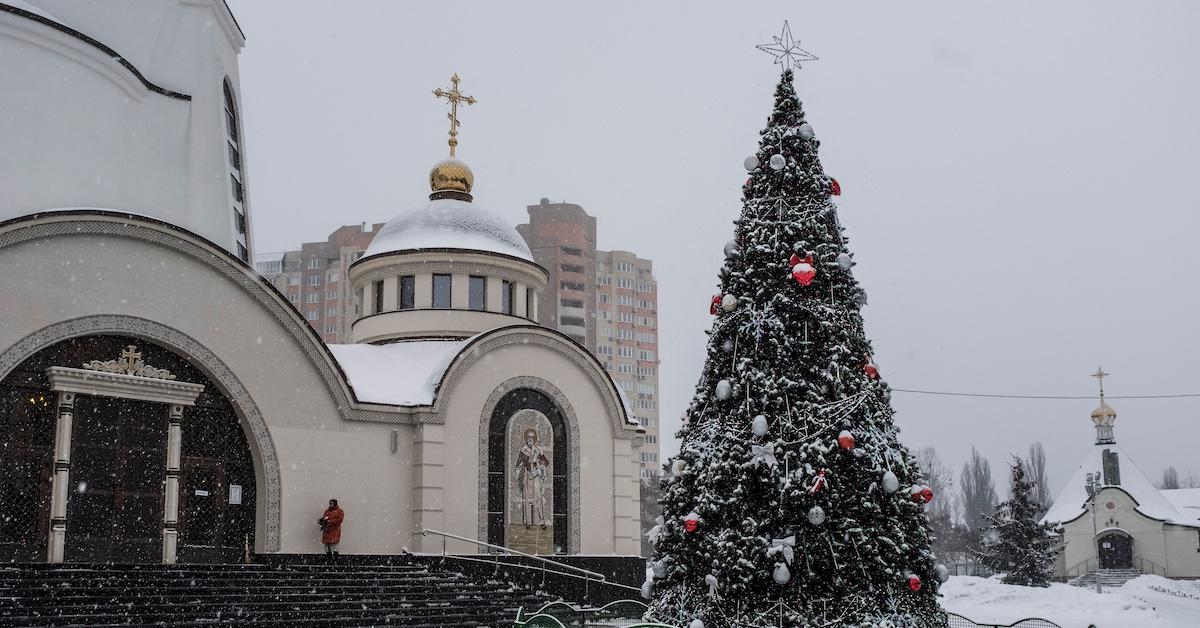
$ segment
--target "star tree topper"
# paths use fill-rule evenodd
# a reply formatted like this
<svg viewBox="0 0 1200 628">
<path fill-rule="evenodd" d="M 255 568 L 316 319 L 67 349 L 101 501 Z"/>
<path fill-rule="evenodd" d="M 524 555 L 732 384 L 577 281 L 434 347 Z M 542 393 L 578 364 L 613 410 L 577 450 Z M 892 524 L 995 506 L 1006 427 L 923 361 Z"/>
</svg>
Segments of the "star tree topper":
<svg viewBox="0 0 1200 628">
<path fill-rule="evenodd" d="M 775 63 L 781 65 L 781 72 L 792 68 L 801 69 L 801 63 L 805 61 L 816 61 L 818 57 L 800 48 L 797 41 L 792 36 L 788 22 L 785 19 L 781 35 L 774 37 L 772 43 L 757 45 L 757 49 L 767 52 L 775 58 Z"/>
</svg>

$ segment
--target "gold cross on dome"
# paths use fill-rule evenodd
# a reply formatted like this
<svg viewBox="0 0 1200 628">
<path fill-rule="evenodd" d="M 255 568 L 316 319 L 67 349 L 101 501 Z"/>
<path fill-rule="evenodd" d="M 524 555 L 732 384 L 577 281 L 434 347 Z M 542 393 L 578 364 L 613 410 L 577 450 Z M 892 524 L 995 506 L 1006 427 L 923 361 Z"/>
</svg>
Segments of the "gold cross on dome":
<svg viewBox="0 0 1200 628">
<path fill-rule="evenodd" d="M 460 123 L 457 117 L 457 108 L 459 103 L 474 104 L 478 101 L 473 97 L 463 94 L 459 88 L 460 79 L 456 73 L 451 78 L 452 88 L 448 91 L 439 88 L 432 91 L 437 98 L 446 98 L 450 104 L 452 110 L 447 114 L 450 121 L 449 142 L 450 156 L 454 158 L 457 144 L 458 128 Z"/>
<path fill-rule="evenodd" d="M 140 360 L 142 356 L 135 345 L 129 345 L 120 355 L 124 363 L 124 367 L 127 374 L 134 374 L 137 369 L 137 364 Z"/>
<path fill-rule="evenodd" d="M 1103 378 L 1111 374 L 1103 371 L 1099 366 L 1096 373 L 1090 375 L 1097 378 L 1099 383 L 1100 395 L 1102 400 L 1104 395 L 1103 384 Z"/>
</svg>

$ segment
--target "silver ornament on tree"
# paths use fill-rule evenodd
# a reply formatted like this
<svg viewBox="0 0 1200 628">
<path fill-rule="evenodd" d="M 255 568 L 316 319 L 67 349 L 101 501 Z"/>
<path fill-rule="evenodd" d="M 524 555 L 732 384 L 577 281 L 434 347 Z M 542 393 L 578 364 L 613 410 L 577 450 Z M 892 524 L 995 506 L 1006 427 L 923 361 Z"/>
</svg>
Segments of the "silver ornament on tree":
<svg viewBox="0 0 1200 628">
<path fill-rule="evenodd" d="M 773 170 L 778 171 L 782 170 L 786 165 L 786 160 L 783 155 L 779 154 L 775 154 L 770 157 L 769 161 L 769 165 Z"/>
<path fill-rule="evenodd" d="M 752 433 L 757 437 L 762 437 L 766 435 L 768 431 L 768 422 L 765 416 L 760 414 L 754 417 L 751 424 Z"/>
<path fill-rule="evenodd" d="M 725 256 L 728 258 L 732 257 L 737 254 L 738 250 L 736 242 L 730 239 L 725 245 L 723 249 Z"/>
<path fill-rule="evenodd" d="M 652 595 L 652 582 L 649 578 L 642 584 L 640 592 L 642 597 L 647 600 L 651 599 Z"/>
<path fill-rule="evenodd" d="M 805 140 L 809 140 L 813 138 L 815 134 L 811 125 L 807 122 L 800 125 L 797 130 L 800 137 Z"/>
<path fill-rule="evenodd" d="M 732 339 L 727 339 L 723 341 L 721 348 L 723 352 L 729 353 L 733 351 L 735 346 Z"/>
<path fill-rule="evenodd" d="M 813 506 L 808 512 L 807 517 L 810 523 L 815 526 L 819 526 L 823 524 L 826 518 L 826 514 L 821 506 Z"/>
<path fill-rule="evenodd" d="M 851 257 L 848 253 L 843 252 L 838 255 L 836 259 L 836 262 L 840 270 L 845 271 L 849 271 L 853 267 L 854 263 Z"/>
<path fill-rule="evenodd" d="M 715 391 L 716 398 L 721 401 L 728 400 L 732 395 L 732 385 L 730 381 L 725 379 L 722 379 L 717 383 Z"/>
<path fill-rule="evenodd" d="M 683 474 L 686 469 L 686 464 L 684 460 L 677 457 L 672 463 L 671 469 L 672 475 L 677 477 Z"/>
<path fill-rule="evenodd" d="M 702 620 L 698 619 L 694 619 L 689 623 L 688 628 L 704 628 L 704 624 Z"/>
<path fill-rule="evenodd" d="M 744 167 L 747 171 L 751 172 L 755 170 L 759 167 L 760 163 L 758 157 L 755 155 L 751 155 L 746 157 L 743 163 Z"/>
<path fill-rule="evenodd" d="M 937 564 L 935 567 L 935 576 L 939 583 L 945 583 L 950 577 L 950 573 L 947 567 L 943 564 Z"/>
<path fill-rule="evenodd" d="M 654 578 L 661 579 L 666 577 L 666 566 L 665 561 L 661 560 L 652 562 L 652 572 Z"/>
<path fill-rule="evenodd" d="M 737 297 L 731 294 L 725 294 L 722 298 L 721 303 L 721 307 L 725 312 L 730 312 L 737 308 Z"/>
</svg>

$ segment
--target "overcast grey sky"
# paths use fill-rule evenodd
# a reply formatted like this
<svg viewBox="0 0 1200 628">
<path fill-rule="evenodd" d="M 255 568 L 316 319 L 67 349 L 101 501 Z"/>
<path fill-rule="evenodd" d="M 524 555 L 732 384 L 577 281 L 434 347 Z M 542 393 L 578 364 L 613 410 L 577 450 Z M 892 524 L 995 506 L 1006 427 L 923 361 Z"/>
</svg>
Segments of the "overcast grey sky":
<svg viewBox="0 0 1200 628">
<path fill-rule="evenodd" d="M 476 201 L 517 224 L 541 196 L 578 203 L 599 219 L 599 247 L 627 249 L 653 259 L 660 286 L 662 413 L 667 433 L 675 430 L 703 362 L 708 303 L 740 203 L 741 161 L 757 147 L 779 70 L 753 46 L 777 35 L 785 18 L 804 47 L 822 58 L 799 73 L 797 87 L 822 146 L 823 163 L 844 189 L 838 203 L 870 302 L 864 313 L 884 376 L 895 388 L 1085 396 L 1097 390 L 1089 374 L 1102 362 L 1110 395 L 1200 392 L 1195 362 L 1200 351 L 1197 241 L 1200 216 L 1200 3 L 1193 1 L 921 3 L 767 2 L 416 3 L 229 0 L 248 38 L 240 66 L 257 251 L 271 251 L 322 238 L 340 224 L 381 221 L 426 200 L 428 167 L 445 155 L 446 109 L 429 93 L 456 71 L 478 103 L 464 113 L 459 155 L 476 171 Z M 1094 439 L 1088 415 L 1096 402 L 936 398 L 897 393 L 892 397 L 906 445 L 933 445 L 958 469 L 974 443 L 990 458 L 1002 486 L 1007 455 L 1043 440 L 1056 492 Z M 1118 400 L 1117 440 L 1154 480 L 1169 463 L 1200 476 L 1200 398 L 1153 401 Z M 643 221 L 640 231 L 617 227 L 630 218 Z"/>
</svg>

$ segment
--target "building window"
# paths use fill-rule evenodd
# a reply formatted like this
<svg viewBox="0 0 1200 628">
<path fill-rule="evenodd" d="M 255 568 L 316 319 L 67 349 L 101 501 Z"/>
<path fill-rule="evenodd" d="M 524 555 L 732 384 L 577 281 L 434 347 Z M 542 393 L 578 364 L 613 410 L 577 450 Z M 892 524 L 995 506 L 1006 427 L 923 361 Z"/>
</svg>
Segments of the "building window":
<svg viewBox="0 0 1200 628">
<path fill-rule="evenodd" d="M 606 304 L 610 303 L 610 295 L 602 292 L 598 294 L 600 304 Z"/>
<path fill-rule="evenodd" d="M 319 302 L 319 294 L 312 292 L 308 292 L 306 296 L 305 302 L 311 304 Z"/>
<path fill-rule="evenodd" d="M 612 275 L 602 275 L 599 279 L 599 284 L 607 286 L 612 285 Z"/>
<path fill-rule="evenodd" d="M 577 282 L 561 281 L 559 286 L 563 289 L 578 291 L 584 291 L 585 287 L 584 284 Z"/>
<path fill-rule="evenodd" d="M 328 290 L 326 296 L 327 300 L 336 300 L 338 297 L 337 291 L 335 290 Z"/>
<path fill-rule="evenodd" d="M 299 275 L 289 275 L 287 278 L 287 285 L 292 286 L 299 285 L 300 279 Z"/>
<path fill-rule="evenodd" d="M 327 324 L 325 332 L 327 334 L 335 334 L 337 331 L 337 326 L 334 324 Z"/>
<path fill-rule="evenodd" d="M 232 206 L 237 256 L 244 261 L 249 261 L 249 254 L 247 246 L 247 226 L 244 207 L 245 193 L 241 179 L 242 161 L 240 155 L 240 136 L 238 128 L 238 114 L 230 83 L 223 80 L 225 123 L 225 140 L 227 145 L 228 169 L 231 182 Z"/>
<path fill-rule="evenodd" d="M 246 222 L 244 214 L 242 212 L 235 208 L 234 212 L 235 216 L 235 221 L 237 229 L 239 234 L 245 235 L 246 231 Z"/>
<path fill-rule="evenodd" d="M 482 276 L 470 276 L 469 279 L 468 309 L 479 311 L 486 310 L 486 291 L 486 278 Z"/>
<path fill-rule="evenodd" d="M 336 318 L 337 314 L 337 307 L 327 307 L 326 310 L 326 318 Z"/>
<path fill-rule="evenodd" d="M 582 256 L 582 250 L 578 248 L 568 247 L 563 246 L 559 248 L 563 254 L 577 256 Z"/>
<path fill-rule="evenodd" d="M 316 310 L 308 310 L 306 313 L 306 319 L 310 321 L 314 321 L 319 319 L 319 312 Z"/>
<path fill-rule="evenodd" d="M 657 435 L 645 435 L 645 444 L 657 444 Z"/>
<path fill-rule="evenodd" d="M 315 287 L 320 286 L 321 279 L 319 275 L 313 275 L 308 277 L 308 286 Z"/>
<path fill-rule="evenodd" d="M 579 300 L 573 299 L 560 299 L 560 305 L 564 307 L 583 308 L 584 306 L 584 302 Z"/>
<path fill-rule="evenodd" d="M 502 284 L 501 299 L 502 297 L 501 309 L 502 313 L 510 315 L 513 314 L 513 306 L 515 294 L 515 285 L 511 282 L 503 279 Z"/>
<path fill-rule="evenodd" d="M 580 317 L 568 316 L 563 316 L 559 318 L 561 324 L 567 326 L 574 326 L 583 327 L 585 326 L 584 319 Z"/>
<path fill-rule="evenodd" d="M 245 262 L 249 262 L 249 254 L 247 248 L 241 242 L 237 242 L 237 250 L 239 259 Z"/>
<path fill-rule="evenodd" d="M 340 278 L 340 274 L 336 271 L 330 271 L 327 276 L 327 282 L 337 282 Z"/>
<path fill-rule="evenodd" d="M 624 278 L 617 278 L 617 288 L 632 289 L 634 283 L 632 279 Z"/>
<path fill-rule="evenodd" d="M 415 277 L 411 275 L 406 276 L 401 276 L 399 280 L 400 295 L 399 296 L 399 309 L 413 309 L 415 306 Z"/>
<path fill-rule="evenodd" d="M 628 262 L 616 262 L 616 272 L 633 272 L 633 265 Z"/>
<path fill-rule="evenodd" d="M 627 358 L 633 358 L 634 351 L 632 347 L 622 346 L 617 346 L 617 353 L 618 357 Z"/>
<path fill-rule="evenodd" d="M 449 309 L 452 303 L 451 294 L 452 276 L 448 274 L 434 274 L 432 288 L 433 292 L 432 297 L 432 307 L 436 309 Z"/>
<path fill-rule="evenodd" d="M 307 269 L 319 269 L 321 266 L 321 260 L 318 258 L 310 258 L 307 263 Z"/>
<path fill-rule="evenodd" d="M 372 283 L 373 297 L 373 313 L 381 313 L 384 309 L 384 289 L 382 281 L 377 281 Z"/>
<path fill-rule="evenodd" d="M 605 355 L 610 356 L 613 354 L 612 345 L 597 345 L 597 353 L 600 355 Z"/>
<path fill-rule="evenodd" d="M 297 303 L 298 299 L 298 295 L 294 293 L 289 293 L 288 296 L 289 301 L 293 303 Z"/>
<path fill-rule="evenodd" d="M 628 295 L 618 295 L 618 305 L 627 306 L 632 307 L 633 303 L 632 297 Z"/>
<path fill-rule="evenodd" d="M 561 264 L 560 267 L 561 271 L 566 272 L 570 272 L 582 274 L 585 273 L 583 265 L 569 264 Z"/>
</svg>

